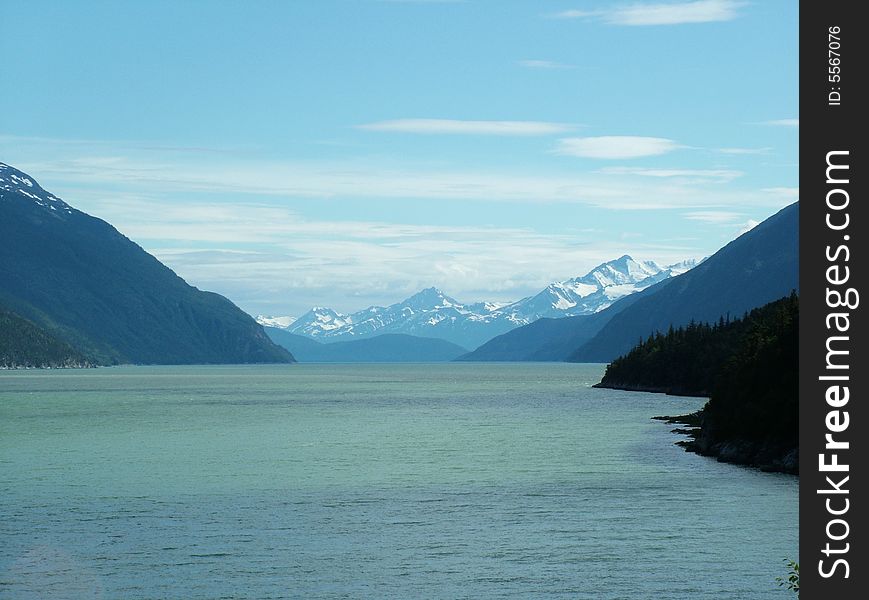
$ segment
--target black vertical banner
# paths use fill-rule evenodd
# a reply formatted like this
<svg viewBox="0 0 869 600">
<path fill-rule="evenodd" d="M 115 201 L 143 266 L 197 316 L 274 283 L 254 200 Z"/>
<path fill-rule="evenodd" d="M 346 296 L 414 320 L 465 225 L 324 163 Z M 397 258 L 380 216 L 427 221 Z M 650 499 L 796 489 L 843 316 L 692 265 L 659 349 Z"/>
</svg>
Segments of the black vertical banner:
<svg viewBox="0 0 869 600">
<path fill-rule="evenodd" d="M 869 410 L 869 355 L 866 351 L 869 334 L 867 272 L 869 266 L 863 236 L 869 235 L 869 212 L 865 181 L 869 176 L 864 140 L 867 103 L 863 79 L 866 74 L 869 31 L 859 15 L 865 4 L 846 0 L 814 0 L 800 3 L 800 516 L 800 594 L 803 599 L 831 600 L 867 597 L 864 569 L 869 565 L 869 535 L 866 530 L 869 445 Z"/>
</svg>

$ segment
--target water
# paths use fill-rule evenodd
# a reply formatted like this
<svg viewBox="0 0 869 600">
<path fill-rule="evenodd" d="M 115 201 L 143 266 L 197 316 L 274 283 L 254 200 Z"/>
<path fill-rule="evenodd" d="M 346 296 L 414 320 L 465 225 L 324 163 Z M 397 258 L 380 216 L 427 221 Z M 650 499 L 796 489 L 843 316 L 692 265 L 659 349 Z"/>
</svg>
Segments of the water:
<svg viewBox="0 0 869 600">
<path fill-rule="evenodd" d="M 668 425 L 649 420 L 653 415 L 685 413 L 700 407 L 702 400 L 589 388 L 603 373 L 600 365 L 538 364 L 443 364 L 435 365 L 318 365 L 205 367 L 132 367 L 79 371 L 0 372 L 0 598 L 492 598 L 788 598 L 773 580 L 787 573 L 782 559 L 797 557 L 797 479 L 726 465 L 681 451 Z"/>
</svg>

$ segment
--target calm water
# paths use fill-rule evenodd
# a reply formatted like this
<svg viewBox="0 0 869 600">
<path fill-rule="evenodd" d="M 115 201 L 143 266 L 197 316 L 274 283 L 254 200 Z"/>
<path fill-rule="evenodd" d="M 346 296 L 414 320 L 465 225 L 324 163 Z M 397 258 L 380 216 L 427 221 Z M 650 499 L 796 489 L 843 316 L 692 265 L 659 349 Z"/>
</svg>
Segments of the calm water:
<svg viewBox="0 0 869 600">
<path fill-rule="evenodd" d="M 0 372 L 0 598 L 715 598 L 792 598 L 773 581 L 786 572 L 782 559 L 797 556 L 797 479 L 720 464 L 675 448 L 670 426 L 649 420 L 652 415 L 686 413 L 703 401 L 589 388 L 603 372 L 597 365 L 536 364 L 444 365 L 297 365 L 289 367 L 136 367 L 80 371 Z"/>
</svg>

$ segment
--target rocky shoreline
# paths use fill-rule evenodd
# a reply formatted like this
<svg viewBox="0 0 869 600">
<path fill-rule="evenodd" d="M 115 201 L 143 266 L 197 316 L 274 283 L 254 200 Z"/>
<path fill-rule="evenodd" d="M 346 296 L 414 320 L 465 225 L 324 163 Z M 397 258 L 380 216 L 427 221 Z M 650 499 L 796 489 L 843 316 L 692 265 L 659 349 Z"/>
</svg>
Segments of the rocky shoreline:
<svg viewBox="0 0 869 600">
<path fill-rule="evenodd" d="M 687 415 L 673 416 L 658 416 L 653 419 L 680 426 L 671 431 L 675 433 L 689 436 L 689 438 L 675 443 L 687 451 L 704 456 L 716 458 L 718 461 L 752 467 L 767 472 L 775 472 L 799 475 L 799 454 L 797 446 L 782 443 L 772 440 L 759 441 L 739 438 L 717 439 L 711 434 L 709 423 L 704 427 L 706 417 L 703 409 Z M 651 393 L 660 393 L 677 396 L 701 397 L 708 394 L 676 386 L 650 386 L 612 382 L 600 382 L 591 387 L 629 391 Z"/>
<path fill-rule="evenodd" d="M 606 383 L 600 382 L 591 387 L 627 391 L 631 391 L 653 393 L 660 393 L 673 396 L 694 397 L 704 397 L 710 394 L 705 391 L 699 392 L 686 387 L 670 386 L 652 386 L 624 383 Z"/>
<path fill-rule="evenodd" d="M 694 413 L 678 416 L 658 416 L 652 418 L 667 423 L 687 426 L 673 429 L 673 433 L 688 435 L 689 439 L 680 441 L 675 443 L 688 451 L 704 456 L 716 458 L 720 462 L 724 462 L 757 468 L 766 472 L 774 472 L 799 475 L 799 452 L 798 447 L 770 440 L 760 442 L 746 439 L 735 439 L 715 440 L 703 426 L 705 417 L 702 409 Z"/>
<path fill-rule="evenodd" d="M 26 363 L 28 364 L 6 363 L 0 364 L 0 370 L 32 370 L 43 369 L 47 370 L 56 369 L 83 369 L 96 368 L 100 365 L 90 361 L 64 361 L 66 362 L 54 363 L 56 362 L 38 364 Z"/>
</svg>

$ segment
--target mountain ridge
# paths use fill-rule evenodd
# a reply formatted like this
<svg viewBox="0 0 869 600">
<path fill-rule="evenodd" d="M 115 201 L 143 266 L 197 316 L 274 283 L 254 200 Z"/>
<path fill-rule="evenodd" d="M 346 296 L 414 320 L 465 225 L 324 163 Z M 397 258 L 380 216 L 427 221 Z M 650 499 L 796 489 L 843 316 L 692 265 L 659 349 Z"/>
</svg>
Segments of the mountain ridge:
<svg viewBox="0 0 869 600">
<path fill-rule="evenodd" d="M 78 210 L 42 188 L 33 177 L 0 162 L 0 295 L 0 304 L 101 363 L 179 364 L 202 363 L 293 362 L 292 355 L 269 340 L 262 327 L 225 297 L 196 289 L 105 221 Z"/>
<path fill-rule="evenodd" d="M 285 328 L 289 332 L 326 342 L 362 339 L 384 333 L 399 333 L 444 339 L 464 347 L 475 348 L 496 336 L 540 319 L 590 314 L 601 311 L 620 299 L 694 267 L 698 262 L 690 260 L 662 267 L 651 261 L 637 261 L 627 254 L 600 264 L 583 276 L 552 283 L 537 294 L 512 302 L 503 303 L 491 302 L 462 303 L 434 287 L 426 288 L 401 301 L 385 307 L 374 306 L 349 314 L 343 314 L 327 307 L 315 307 L 297 319 L 290 317 L 258 317 L 258 323 L 271 325 L 278 319 L 292 320 Z"/>
<path fill-rule="evenodd" d="M 621 298 L 605 309 L 593 314 L 532 323 L 496 337 L 458 360 L 471 361 L 525 361 L 542 360 L 584 362 L 608 362 L 631 349 L 637 340 L 657 331 L 666 331 L 668 327 L 688 324 L 692 318 L 698 321 L 716 321 L 729 311 L 733 317 L 789 294 L 792 289 L 798 289 L 798 203 L 794 203 L 773 215 L 751 230 L 743 234 L 691 269 L 677 276 L 664 279 L 636 293 Z"/>
<path fill-rule="evenodd" d="M 630 350 L 639 338 L 691 322 L 716 322 L 723 316 L 738 317 L 746 312 L 788 295 L 799 288 L 799 206 L 798 201 L 782 209 L 723 247 L 694 269 L 668 281 L 616 315 L 590 340 L 566 358 L 572 362 L 608 362 Z"/>
</svg>

